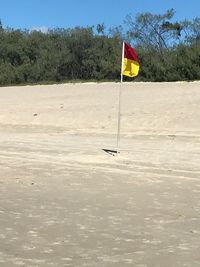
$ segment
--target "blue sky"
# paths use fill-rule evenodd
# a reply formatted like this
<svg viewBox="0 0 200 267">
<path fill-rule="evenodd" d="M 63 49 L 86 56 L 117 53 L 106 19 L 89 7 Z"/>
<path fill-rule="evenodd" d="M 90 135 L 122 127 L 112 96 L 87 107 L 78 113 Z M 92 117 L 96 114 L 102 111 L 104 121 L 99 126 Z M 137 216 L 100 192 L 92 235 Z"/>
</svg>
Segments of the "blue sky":
<svg viewBox="0 0 200 267">
<path fill-rule="evenodd" d="M 191 19 L 197 16 L 200 16 L 200 0 L 192 0 L 188 1 L 180 0 L 107 0 L 0 0 L 0 18 L 2 21 L 3 27 L 7 27 L 25 29 L 30 29 L 44 27 L 50 28 L 61 27 L 65 28 L 79 26 L 89 26 L 96 25 L 104 22 L 107 27 L 123 24 L 123 21 L 127 14 L 134 14 L 145 12 L 151 12 L 157 14 L 164 13 L 167 9 L 174 8 L 176 11 L 175 19 L 180 20 L 186 19 Z"/>
</svg>

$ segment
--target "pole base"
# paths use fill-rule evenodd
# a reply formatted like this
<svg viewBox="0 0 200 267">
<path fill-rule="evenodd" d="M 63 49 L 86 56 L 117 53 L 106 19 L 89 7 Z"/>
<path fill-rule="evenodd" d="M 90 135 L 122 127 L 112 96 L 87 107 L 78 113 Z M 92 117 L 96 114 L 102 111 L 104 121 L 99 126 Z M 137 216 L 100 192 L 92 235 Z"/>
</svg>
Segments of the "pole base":
<svg viewBox="0 0 200 267">
<path fill-rule="evenodd" d="M 115 156 L 120 153 L 120 152 L 116 150 L 106 149 L 102 149 L 103 151 L 113 156 Z"/>
</svg>

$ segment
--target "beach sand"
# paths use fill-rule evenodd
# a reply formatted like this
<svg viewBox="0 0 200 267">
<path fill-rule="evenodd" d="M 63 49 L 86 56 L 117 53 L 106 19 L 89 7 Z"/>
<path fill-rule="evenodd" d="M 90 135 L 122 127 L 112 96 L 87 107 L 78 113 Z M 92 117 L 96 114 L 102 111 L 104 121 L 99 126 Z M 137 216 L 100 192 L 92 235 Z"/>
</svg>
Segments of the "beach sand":
<svg viewBox="0 0 200 267">
<path fill-rule="evenodd" d="M 62 267 L 66 266 L 115 267 L 133 266 L 138 267 L 200 267 L 199 249 L 200 243 L 200 82 L 178 82 L 176 83 L 124 83 L 122 88 L 121 113 L 120 153 L 115 157 L 106 153 L 101 149 L 116 149 L 116 142 L 119 83 L 96 83 L 45 85 L 0 88 L 0 266 L 5 267 L 21 266 L 30 267 Z"/>
</svg>

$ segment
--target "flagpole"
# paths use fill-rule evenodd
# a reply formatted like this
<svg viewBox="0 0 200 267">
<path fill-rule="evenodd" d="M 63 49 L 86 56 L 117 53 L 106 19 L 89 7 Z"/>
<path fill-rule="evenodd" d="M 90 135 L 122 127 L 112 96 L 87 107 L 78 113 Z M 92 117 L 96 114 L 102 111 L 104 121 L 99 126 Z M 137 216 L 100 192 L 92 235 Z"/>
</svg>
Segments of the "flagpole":
<svg viewBox="0 0 200 267">
<path fill-rule="evenodd" d="M 124 56 L 124 43 L 123 41 L 122 50 L 122 54 L 121 69 L 121 78 L 119 90 L 118 105 L 118 121 L 117 136 L 117 151 L 119 148 L 120 134 L 121 118 L 121 94 L 122 90 L 123 78 L 123 72 Z"/>
</svg>

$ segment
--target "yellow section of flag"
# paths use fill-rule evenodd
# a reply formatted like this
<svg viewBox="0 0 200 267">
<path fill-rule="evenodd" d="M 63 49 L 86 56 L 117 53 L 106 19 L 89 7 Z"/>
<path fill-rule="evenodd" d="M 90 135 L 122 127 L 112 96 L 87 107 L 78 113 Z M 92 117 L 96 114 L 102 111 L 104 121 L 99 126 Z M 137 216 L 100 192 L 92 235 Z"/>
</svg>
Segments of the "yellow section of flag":
<svg viewBox="0 0 200 267">
<path fill-rule="evenodd" d="M 138 62 L 136 61 L 125 58 L 124 59 L 123 66 L 123 70 L 122 74 L 126 76 L 133 77 L 137 76 L 139 72 L 139 67 L 140 67 Z"/>
</svg>

